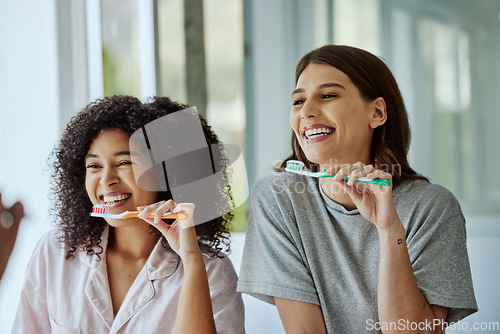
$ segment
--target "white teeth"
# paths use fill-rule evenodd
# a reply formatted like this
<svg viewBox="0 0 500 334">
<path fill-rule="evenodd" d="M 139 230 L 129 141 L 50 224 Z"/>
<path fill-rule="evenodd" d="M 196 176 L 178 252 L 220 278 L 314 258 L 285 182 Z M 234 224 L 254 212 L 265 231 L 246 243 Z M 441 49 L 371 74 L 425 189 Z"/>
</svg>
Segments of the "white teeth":
<svg viewBox="0 0 500 334">
<path fill-rule="evenodd" d="M 129 194 L 119 194 L 121 195 L 109 196 L 107 195 L 103 196 L 103 201 L 107 204 L 111 204 L 111 203 L 126 199 L 132 196 Z"/>
<path fill-rule="evenodd" d="M 333 129 L 329 128 L 316 128 L 314 129 L 306 130 L 305 132 L 305 136 L 309 139 L 316 138 L 322 136 L 327 135 L 333 132 Z"/>
</svg>

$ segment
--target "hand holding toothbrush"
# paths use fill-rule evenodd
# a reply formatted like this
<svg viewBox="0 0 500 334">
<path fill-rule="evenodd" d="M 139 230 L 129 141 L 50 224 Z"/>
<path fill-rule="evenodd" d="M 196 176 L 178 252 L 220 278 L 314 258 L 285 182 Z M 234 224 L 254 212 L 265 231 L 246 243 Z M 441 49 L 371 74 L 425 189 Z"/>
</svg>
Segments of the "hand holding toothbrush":
<svg viewBox="0 0 500 334">
<path fill-rule="evenodd" d="M 398 216 L 392 196 L 392 186 L 386 186 L 368 183 L 360 183 L 355 180 L 362 178 L 387 180 L 392 183 L 392 174 L 376 169 L 371 165 L 366 165 L 360 162 L 353 164 L 344 164 L 332 167 L 325 173 L 331 175 L 337 174 L 332 178 L 351 198 L 363 217 L 376 225 L 379 230 L 388 230 L 395 224 L 401 224 Z M 346 176 L 349 180 L 345 180 Z"/>
<path fill-rule="evenodd" d="M 193 218 L 195 205 L 191 203 L 183 203 L 177 204 L 172 200 L 164 201 L 144 207 L 137 207 L 142 213 L 138 216 L 159 229 L 166 238 L 172 249 L 181 257 L 183 269 L 183 281 L 179 296 L 179 300 L 175 322 L 176 322 L 174 332 L 186 332 L 185 328 L 189 328 L 188 332 L 193 332 L 192 327 L 205 328 L 204 332 L 211 333 L 216 332 L 208 280 L 205 264 L 201 251 L 198 244 Z M 170 211 L 174 213 L 183 213 L 188 216 L 184 220 L 182 215 L 170 226 L 160 218 L 163 214 Z M 147 218 L 148 214 L 154 212 L 155 219 Z M 195 319 L 192 318 L 194 313 Z"/>
<path fill-rule="evenodd" d="M 201 259 L 201 252 L 198 243 L 194 226 L 193 217 L 195 205 L 191 203 L 183 203 L 177 204 L 172 200 L 168 200 L 142 207 L 137 207 L 140 212 L 139 217 L 155 227 L 164 235 L 172 249 L 180 256 L 184 263 L 193 260 L 197 260 Z M 168 212 L 177 213 L 183 213 L 186 215 L 180 215 L 176 221 L 170 225 L 162 220 L 162 215 Z M 146 217 L 151 214 L 154 214 L 154 219 Z M 184 220 L 180 217 L 186 217 Z"/>
</svg>

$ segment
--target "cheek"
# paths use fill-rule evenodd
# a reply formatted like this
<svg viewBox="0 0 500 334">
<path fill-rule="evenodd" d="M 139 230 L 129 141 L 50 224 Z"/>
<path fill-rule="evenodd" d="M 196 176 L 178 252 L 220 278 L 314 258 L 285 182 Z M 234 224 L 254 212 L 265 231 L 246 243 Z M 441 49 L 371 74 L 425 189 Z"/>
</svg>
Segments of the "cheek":
<svg viewBox="0 0 500 334">
<path fill-rule="evenodd" d="M 93 200 L 94 197 L 95 189 L 94 183 L 95 185 L 95 180 L 91 179 L 93 178 L 87 175 L 85 179 L 85 188 L 88 195 L 92 202 Z"/>
<path fill-rule="evenodd" d="M 155 203 L 156 202 L 158 197 L 158 193 L 156 192 L 150 192 L 149 197 L 150 204 L 151 203 Z"/>
<path fill-rule="evenodd" d="M 138 201 L 140 204 L 141 205 L 149 205 L 155 203 L 157 200 L 158 195 L 157 192 L 155 192 L 140 190 L 137 197 L 138 197 Z"/>
<path fill-rule="evenodd" d="M 290 124 L 292 128 L 296 135 L 298 135 L 298 131 L 300 120 L 298 116 L 292 111 L 290 114 Z"/>
</svg>

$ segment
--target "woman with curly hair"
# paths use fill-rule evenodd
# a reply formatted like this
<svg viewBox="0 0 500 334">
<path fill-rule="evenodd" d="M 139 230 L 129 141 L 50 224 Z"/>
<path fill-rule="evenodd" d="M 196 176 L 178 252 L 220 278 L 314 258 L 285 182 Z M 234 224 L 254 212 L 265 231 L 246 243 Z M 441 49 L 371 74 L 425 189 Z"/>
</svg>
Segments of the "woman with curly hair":
<svg viewBox="0 0 500 334">
<path fill-rule="evenodd" d="M 13 332 L 18 333 L 48 332 L 81 333 L 99 332 L 126 333 L 244 333 L 244 308 L 241 295 L 235 291 L 237 276 L 230 260 L 221 251 L 224 245 L 229 249 L 228 225 L 233 216 L 227 213 L 201 224 L 194 224 L 194 203 L 174 203 L 171 191 L 153 191 L 141 188 L 134 170 L 136 152 L 129 142 L 131 136 L 149 123 L 187 108 L 164 97 L 157 97 L 145 104 L 133 97 L 113 95 L 89 104 L 69 122 L 53 154 L 55 207 L 58 230 L 47 233 L 38 244 L 29 263 Z M 97 218 L 89 215 L 95 204 L 105 205 L 109 214 L 140 210 L 140 217 L 125 219 Z M 217 137 L 202 117 L 196 114 L 200 121 L 207 144 L 213 147 L 222 146 Z M 170 225 L 161 218 L 162 214 L 169 212 L 185 214 Z M 227 160 L 221 159 L 223 173 L 227 180 Z M 154 213 L 154 220 L 147 217 Z"/>
</svg>

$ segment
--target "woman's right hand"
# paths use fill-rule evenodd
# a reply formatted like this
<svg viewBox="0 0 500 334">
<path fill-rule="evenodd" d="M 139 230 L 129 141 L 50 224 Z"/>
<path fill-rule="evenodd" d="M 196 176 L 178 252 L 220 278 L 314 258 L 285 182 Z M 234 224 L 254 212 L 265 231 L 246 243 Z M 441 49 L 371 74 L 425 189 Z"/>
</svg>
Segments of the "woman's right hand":
<svg viewBox="0 0 500 334">
<path fill-rule="evenodd" d="M 195 205 L 191 203 L 183 203 L 177 204 L 172 200 L 157 203 L 144 207 L 137 207 L 141 212 L 138 216 L 160 230 L 167 240 L 173 250 L 181 257 L 184 270 L 183 282 L 180 291 L 175 324 L 174 333 L 216 333 L 216 329 L 214 319 L 208 280 L 204 261 L 198 243 L 195 229 L 193 219 Z M 183 213 L 187 215 L 186 219 L 178 219 L 170 226 L 160 217 L 167 212 L 178 213 Z M 154 219 L 145 218 L 149 215 L 154 213 L 155 217 Z"/>
<path fill-rule="evenodd" d="M 164 235 L 172 249 L 180 256 L 184 263 L 194 260 L 201 260 L 201 254 L 196 235 L 193 218 L 195 205 L 191 203 L 183 203 L 177 204 L 172 200 L 168 200 L 142 207 L 137 207 L 140 212 L 139 217 L 155 227 Z M 161 216 L 167 212 L 178 213 L 184 213 L 188 217 L 184 219 L 178 218 L 175 222 L 170 225 L 161 219 Z M 155 215 L 155 219 L 146 218 L 150 213 Z"/>
</svg>

